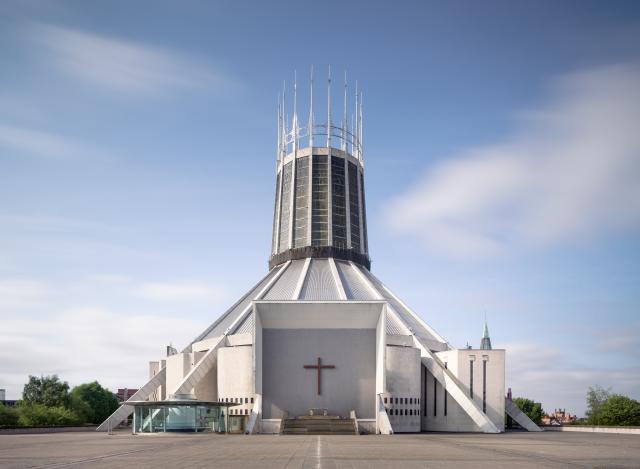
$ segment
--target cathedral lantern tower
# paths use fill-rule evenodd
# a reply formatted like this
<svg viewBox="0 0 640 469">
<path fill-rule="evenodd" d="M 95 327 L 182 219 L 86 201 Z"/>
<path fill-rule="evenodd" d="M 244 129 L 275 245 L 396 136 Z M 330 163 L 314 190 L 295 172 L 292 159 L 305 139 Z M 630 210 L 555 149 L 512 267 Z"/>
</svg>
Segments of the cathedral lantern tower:
<svg viewBox="0 0 640 469">
<path fill-rule="evenodd" d="M 317 124 L 314 112 L 313 89 L 313 73 L 311 80 L 307 123 L 301 126 L 298 110 L 297 83 L 293 87 L 292 118 L 289 122 L 284 91 L 278 102 L 278 134 L 275 201 L 271 256 L 269 262 L 270 269 L 289 260 L 308 258 L 332 258 L 354 262 L 369 269 L 370 265 L 368 249 L 364 184 L 362 97 L 355 86 L 353 110 L 349 104 L 347 80 L 345 74 L 342 117 L 334 121 L 331 106 L 331 77 L 329 72 L 327 89 L 326 122 Z"/>
</svg>

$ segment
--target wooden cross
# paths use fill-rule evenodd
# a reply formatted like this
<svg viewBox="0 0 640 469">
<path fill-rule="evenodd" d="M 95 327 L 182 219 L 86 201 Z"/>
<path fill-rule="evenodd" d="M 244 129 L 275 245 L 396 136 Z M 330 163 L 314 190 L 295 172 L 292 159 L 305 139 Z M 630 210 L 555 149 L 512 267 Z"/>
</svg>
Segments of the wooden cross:
<svg viewBox="0 0 640 469">
<path fill-rule="evenodd" d="M 321 359 L 319 356 L 317 360 L 317 365 L 304 365 L 305 370 L 306 369 L 317 369 L 317 394 L 321 396 L 321 370 L 324 369 L 335 369 L 335 365 L 322 365 Z"/>
</svg>

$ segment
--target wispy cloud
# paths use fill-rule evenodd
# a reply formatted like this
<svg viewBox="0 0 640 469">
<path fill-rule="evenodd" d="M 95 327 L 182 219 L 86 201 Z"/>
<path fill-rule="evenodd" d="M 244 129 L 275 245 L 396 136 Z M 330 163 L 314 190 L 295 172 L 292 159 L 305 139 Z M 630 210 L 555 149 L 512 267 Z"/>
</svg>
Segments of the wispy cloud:
<svg viewBox="0 0 640 469">
<path fill-rule="evenodd" d="M 566 353 L 557 348 L 524 343 L 505 344 L 507 352 L 507 386 L 512 388 L 514 396 L 531 398 L 542 403 L 545 410 L 550 411 L 556 408 L 565 408 L 569 411 L 583 415 L 586 407 L 586 394 L 590 386 L 599 385 L 612 388 L 615 392 L 631 396 L 636 399 L 640 398 L 638 391 L 640 387 L 640 366 L 600 367 L 579 365 L 568 361 Z"/>
<path fill-rule="evenodd" d="M 217 302 L 223 297 L 223 290 L 215 286 L 199 283 L 171 283 L 151 282 L 142 284 L 134 289 L 134 293 L 144 298 L 156 301 L 171 302 Z"/>
<path fill-rule="evenodd" d="M 65 310 L 57 314 L 35 317 L 12 315 L 4 318 L 0 334 L 0 360 L 3 364 L 0 374 L 0 380 L 11 396 L 19 396 L 28 374 L 58 374 L 73 385 L 96 379 L 112 389 L 119 387 L 138 387 L 146 382 L 148 361 L 162 358 L 162 347 L 172 342 L 180 347 L 187 344 L 206 324 L 184 317 L 180 317 L 180 327 L 176 328 L 175 319 L 124 311 L 107 310 L 99 307 L 84 307 Z"/>
<path fill-rule="evenodd" d="M 6 149 L 2 153 L 4 157 L 14 154 L 27 154 L 45 158 L 58 159 L 82 159 L 105 160 L 112 157 L 108 152 L 90 143 L 71 137 L 29 128 L 0 124 L 0 148 Z"/>
<path fill-rule="evenodd" d="M 29 29 L 30 39 L 34 40 L 45 53 L 45 57 L 60 71 L 73 77 L 89 83 L 132 95 L 158 95 L 170 90 L 180 88 L 197 88 L 215 94 L 225 93 L 237 89 L 239 84 L 226 74 L 216 69 L 204 59 L 150 45 L 42 23 L 33 23 Z"/>
<path fill-rule="evenodd" d="M 636 322 L 623 327 L 600 329 L 594 333 L 596 349 L 601 352 L 608 353 L 621 353 L 630 356 L 635 356 L 640 357 L 640 322 Z"/>
<path fill-rule="evenodd" d="M 52 292 L 51 286 L 41 281 L 21 278 L 0 278 L 0 312 L 4 312 L 8 315 L 14 315 L 18 311 L 22 311 L 25 309 L 43 305 Z"/>
<path fill-rule="evenodd" d="M 503 253 L 517 248 L 564 243 L 613 231 L 637 228 L 640 224 L 640 135 L 637 128 L 640 116 L 640 67 L 635 64 L 625 64 L 569 74 L 553 81 L 553 91 L 547 103 L 534 110 L 520 113 L 521 125 L 515 133 L 496 144 L 468 150 L 430 169 L 417 185 L 391 202 L 386 211 L 391 226 L 399 232 L 420 238 L 428 249 L 458 256 L 482 256 Z"/>
</svg>

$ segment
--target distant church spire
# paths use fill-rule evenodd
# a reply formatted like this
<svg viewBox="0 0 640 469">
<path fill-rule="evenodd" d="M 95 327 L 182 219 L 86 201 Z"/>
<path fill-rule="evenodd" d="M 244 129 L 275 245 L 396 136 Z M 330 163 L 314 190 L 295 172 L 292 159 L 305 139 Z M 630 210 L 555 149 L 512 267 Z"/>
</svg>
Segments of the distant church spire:
<svg viewBox="0 0 640 469">
<path fill-rule="evenodd" d="M 491 350 L 492 348 L 491 342 L 488 329 L 487 321 L 485 316 L 484 326 L 484 330 L 483 335 L 481 341 L 480 349 L 483 350 Z"/>
</svg>

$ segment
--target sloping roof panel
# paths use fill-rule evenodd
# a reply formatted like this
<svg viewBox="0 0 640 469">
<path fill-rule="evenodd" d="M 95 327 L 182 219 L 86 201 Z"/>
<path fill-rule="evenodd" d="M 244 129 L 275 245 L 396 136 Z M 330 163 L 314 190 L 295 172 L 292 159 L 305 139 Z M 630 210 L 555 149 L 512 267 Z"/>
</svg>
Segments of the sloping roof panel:
<svg viewBox="0 0 640 469">
<path fill-rule="evenodd" d="M 293 260 L 285 271 L 271 287 L 264 297 L 265 300 L 291 300 L 299 278 L 302 272 L 305 260 Z"/>
<path fill-rule="evenodd" d="M 336 261 L 336 266 L 344 289 L 348 300 L 374 300 L 376 299 L 368 287 L 350 263 L 342 261 Z"/>
<path fill-rule="evenodd" d="M 300 300 L 311 300 L 319 301 L 340 300 L 340 296 L 332 273 L 331 268 L 327 259 L 312 259 L 303 287 L 300 294 Z"/>
<path fill-rule="evenodd" d="M 225 331 L 233 322 L 246 308 L 260 291 L 276 274 L 282 267 L 275 267 L 259 282 L 237 302 L 222 315 L 208 328 L 192 342 L 200 341 L 205 339 L 222 335 Z"/>
</svg>

